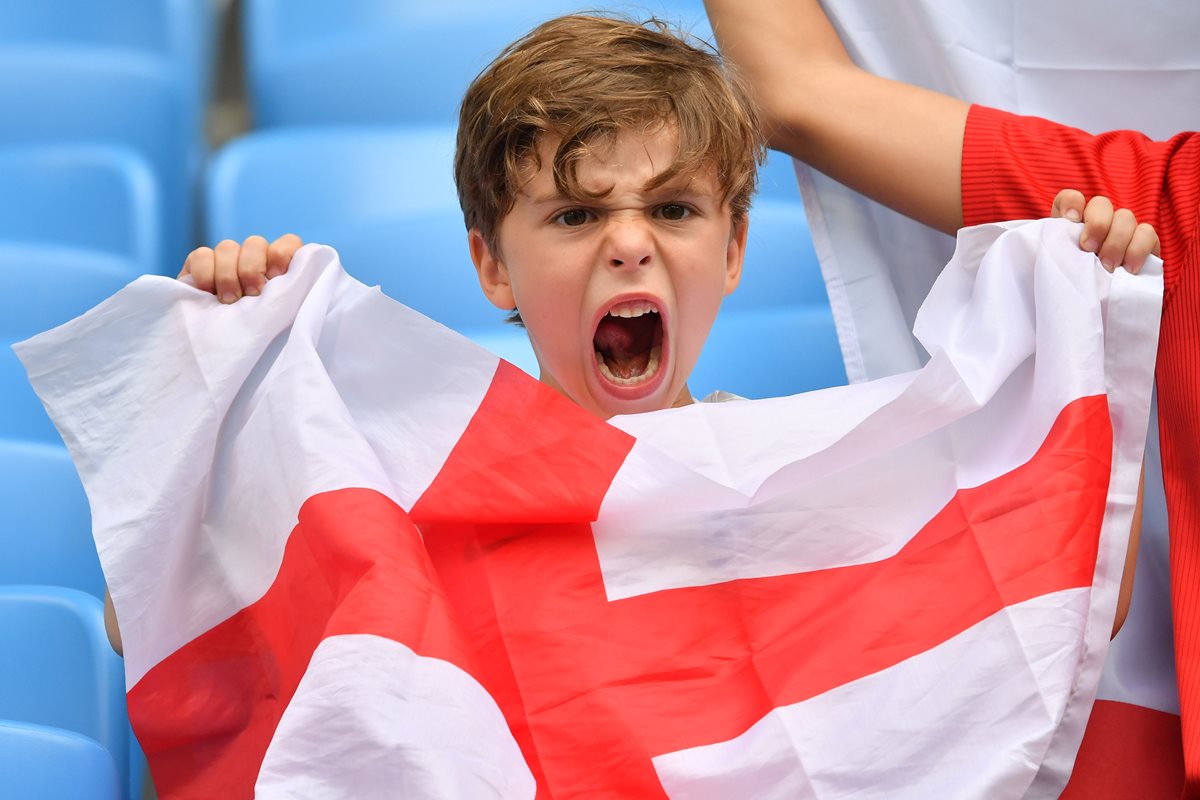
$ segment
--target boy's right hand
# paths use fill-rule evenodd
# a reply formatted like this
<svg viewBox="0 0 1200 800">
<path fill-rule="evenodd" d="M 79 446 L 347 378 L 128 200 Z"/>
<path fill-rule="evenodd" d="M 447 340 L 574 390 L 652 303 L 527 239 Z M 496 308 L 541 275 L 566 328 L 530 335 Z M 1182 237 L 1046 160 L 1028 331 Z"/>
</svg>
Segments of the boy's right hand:
<svg viewBox="0 0 1200 800">
<path fill-rule="evenodd" d="M 215 294 L 222 303 L 232 303 L 244 296 L 258 296 L 267 281 L 286 272 L 295 253 L 304 243 L 296 234 L 286 234 L 270 243 L 261 236 L 251 236 L 241 243 L 231 240 L 223 240 L 214 247 L 200 247 L 190 252 L 177 278 L 190 277 L 197 288 Z"/>
</svg>

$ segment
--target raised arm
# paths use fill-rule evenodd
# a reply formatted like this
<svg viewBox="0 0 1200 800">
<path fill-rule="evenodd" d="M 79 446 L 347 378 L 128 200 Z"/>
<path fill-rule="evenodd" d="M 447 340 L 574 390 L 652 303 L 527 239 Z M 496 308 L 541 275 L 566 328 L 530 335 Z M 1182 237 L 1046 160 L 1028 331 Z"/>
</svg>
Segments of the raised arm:
<svg viewBox="0 0 1200 800">
<path fill-rule="evenodd" d="M 836 32 L 816 0 L 704 0 L 721 51 L 747 78 L 761 109 L 771 147 L 793 155 L 840 182 L 934 228 L 950 233 L 962 226 L 961 177 L 962 143 L 969 105 L 955 98 L 870 74 L 852 63 Z"/>
</svg>

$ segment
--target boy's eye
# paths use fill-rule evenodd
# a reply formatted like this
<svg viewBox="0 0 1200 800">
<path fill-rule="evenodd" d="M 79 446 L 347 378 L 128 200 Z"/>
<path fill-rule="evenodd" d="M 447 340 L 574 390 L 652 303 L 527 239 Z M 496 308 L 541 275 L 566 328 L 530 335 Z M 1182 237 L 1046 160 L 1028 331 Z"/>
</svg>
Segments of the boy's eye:
<svg viewBox="0 0 1200 800">
<path fill-rule="evenodd" d="M 691 209 L 684 205 L 673 203 L 664 205 L 659 208 L 659 215 L 664 219 L 670 221 L 680 221 L 687 218 L 691 213 Z"/>
<path fill-rule="evenodd" d="M 582 225 L 589 221 L 591 215 L 588 210 L 580 208 L 566 210 L 555 217 L 555 221 L 563 226 L 574 227 Z"/>
</svg>

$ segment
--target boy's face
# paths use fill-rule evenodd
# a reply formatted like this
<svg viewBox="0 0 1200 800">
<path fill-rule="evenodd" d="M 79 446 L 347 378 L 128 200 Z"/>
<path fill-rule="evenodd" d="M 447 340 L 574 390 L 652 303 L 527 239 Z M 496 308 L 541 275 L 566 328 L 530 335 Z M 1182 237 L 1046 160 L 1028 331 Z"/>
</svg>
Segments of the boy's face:
<svg viewBox="0 0 1200 800">
<path fill-rule="evenodd" d="M 492 252 L 478 231 L 470 231 L 471 250 L 485 294 L 498 308 L 519 309 L 541 369 L 541 380 L 600 417 L 656 410 L 692 402 L 687 382 L 724 296 L 738 286 L 746 238 L 746 224 L 734 225 L 712 166 L 694 175 L 682 175 L 651 191 L 644 187 L 675 160 L 677 138 L 669 127 L 645 133 L 621 133 L 610 147 L 603 147 L 577 162 L 579 184 L 588 191 L 611 190 L 601 198 L 581 202 L 558 194 L 551 172 L 557 140 L 540 142 L 541 169 L 528 181 L 498 228 L 499 253 Z"/>
</svg>

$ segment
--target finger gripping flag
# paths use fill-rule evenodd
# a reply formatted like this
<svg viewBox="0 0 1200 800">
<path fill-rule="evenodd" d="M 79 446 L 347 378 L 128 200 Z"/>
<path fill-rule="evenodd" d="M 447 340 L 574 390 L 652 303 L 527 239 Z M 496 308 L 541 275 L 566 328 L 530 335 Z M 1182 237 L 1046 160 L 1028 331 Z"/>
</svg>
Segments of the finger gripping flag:
<svg viewBox="0 0 1200 800">
<path fill-rule="evenodd" d="M 74 455 L 92 502 L 96 540 L 123 632 L 131 719 L 162 797 L 640 798 L 1051 797 L 1063 788 L 1082 735 L 1108 642 L 1136 495 L 1156 342 L 1161 278 L 1103 272 L 1069 223 L 1057 221 L 969 229 L 918 318 L 916 332 L 932 356 L 923 370 L 864 384 L 778 399 L 710 404 L 600 421 L 505 362 L 345 275 L 331 249 L 310 245 L 262 295 L 228 307 L 179 282 L 144 277 L 78 320 L 18 346 L 31 378 Z"/>
</svg>

